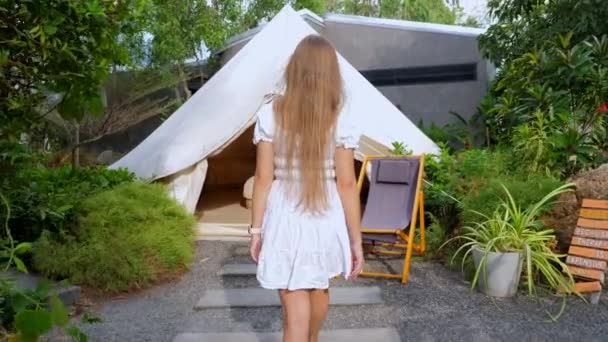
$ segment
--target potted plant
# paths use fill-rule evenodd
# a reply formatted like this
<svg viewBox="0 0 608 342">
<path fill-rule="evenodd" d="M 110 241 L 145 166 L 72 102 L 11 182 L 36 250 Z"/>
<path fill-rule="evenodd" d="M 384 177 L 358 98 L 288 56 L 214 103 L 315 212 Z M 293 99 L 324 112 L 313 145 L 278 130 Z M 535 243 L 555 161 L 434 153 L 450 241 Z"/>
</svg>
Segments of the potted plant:
<svg viewBox="0 0 608 342">
<path fill-rule="evenodd" d="M 481 217 L 480 221 L 463 227 L 463 234 L 449 240 L 445 244 L 458 240 L 465 241 L 457 250 L 452 259 L 463 253 L 463 267 L 466 260 L 472 256 L 476 270 L 471 285 L 488 295 L 498 297 L 506 297 L 513 296 L 517 291 L 523 271 L 527 284 L 527 288 L 530 295 L 535 295 L 539 278 L 543 278 L 552 289 L 557 289 L 573 292 L 574 281 L 560 255 L 553 252 L 551 246 L 555 240 L 554 230 L 545 228 L 539 218 L 546 206 L 556 197 L 565 192 L 570 191 L 573 184 L 566 184 L 554 190 L 536 203 L 524 209 L 517 204 L 508 189 L 503 186 L 506 196 L 492 216 L 474 212 Z"/>
</svg>

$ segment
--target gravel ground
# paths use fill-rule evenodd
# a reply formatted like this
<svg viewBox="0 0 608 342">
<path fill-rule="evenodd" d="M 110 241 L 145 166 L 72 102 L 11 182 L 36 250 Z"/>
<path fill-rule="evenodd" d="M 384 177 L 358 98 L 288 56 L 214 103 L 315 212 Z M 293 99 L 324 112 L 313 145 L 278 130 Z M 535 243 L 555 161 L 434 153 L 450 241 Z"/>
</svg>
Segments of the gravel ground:
<svg viewBox="0 0 608 342">
<path fill-rule="evenodd" d="M 404 341 L 608 341 L 608 297 L 605 292 L 598 306 L 588 305 L 577 299 L 569 299 L 564 314 L 557 323 L 550 322 L 547 312 L 558 312 L 562 303 L 562 298 L 546 298 L 539 302 L 522 295 L 510 299 L 493 300 L 476 292 L 472 292 L 460 273 L 450 271 L 438 264 L 416 261 L 412 266 L 410 281 L 406 286 L 392 280 L 361 279 L 353 283 L 336 282 L 335 286 L 372 285 L 381 287 L 386 304 L 374 306 L 344 307 L 331 307 L 326 329 L 396 327 Z M 200 242 L 197 247 L 198 252 L 192 269 L 178 281 L 153 288 L 137 294 L 102 302 L 98 313 L 105 321 L 84 328 L 92 341 L 171 341 L 173 337 L 182 332 L 277 331 L 281 328 L 279 308 L 192 310 L 205 289 L 248 287 L 258 285 L 253 277 L 222 278 L 215 274 L 226 262 L 247 261 L 247 250 L 241 243 L 215 242 Z"/>
</svg>

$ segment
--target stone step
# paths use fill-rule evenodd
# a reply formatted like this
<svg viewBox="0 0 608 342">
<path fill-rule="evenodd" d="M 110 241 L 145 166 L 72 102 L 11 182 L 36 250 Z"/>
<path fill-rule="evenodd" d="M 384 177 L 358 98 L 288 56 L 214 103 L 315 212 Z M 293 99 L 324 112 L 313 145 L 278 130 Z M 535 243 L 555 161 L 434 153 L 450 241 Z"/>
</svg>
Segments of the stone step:
<svg viewBox="0 0 608 342">
<path fill-rule="evenodd" d="M 320 337 L 320 341 L 327 342 L 367 342 L 371 341 L 394 342 L 400 342 L 401 340 L 398 331 L 393 328 L 374 328 L 370 329 L 354 329 L 332 330 L 322 331 Z M 184 333 L 177 336 L 172 342 L 281 342 L 282 338 L 282 333 L 233 332 L 229 333 Z"/>
<path fill-rule="evenodd" d="M 195 230 L 196 238 L 197 240 L 220 241 L 249 241 L 249 236 L 247 232 L 248 224 L 237 224 L 221 223 L 203 222 L 199 222 Z"/>
<path fill-rule="evenodd" d="M 205 291 L 203 296 L 197 303 L 193 309 L 199 310 L 214 308 L 241 307 L 257 307 L 280 306 L 280 301 L 277 291 L 258 288 L 242 288 L 240 289 L 225 289 L 209 290 Z M 335 287 L 330 290 L 330 305 L 353 305 L 376 304 L 383 304 L 381 289 L 378 287 Z"/>
<path fill-rule="evenodd" d="M 218 271 L 217 276 L 252 276 L 256 275 L 257 265 L 250 263 L 234 263 L 232 264 L 226 264 Z"/>
</svg>

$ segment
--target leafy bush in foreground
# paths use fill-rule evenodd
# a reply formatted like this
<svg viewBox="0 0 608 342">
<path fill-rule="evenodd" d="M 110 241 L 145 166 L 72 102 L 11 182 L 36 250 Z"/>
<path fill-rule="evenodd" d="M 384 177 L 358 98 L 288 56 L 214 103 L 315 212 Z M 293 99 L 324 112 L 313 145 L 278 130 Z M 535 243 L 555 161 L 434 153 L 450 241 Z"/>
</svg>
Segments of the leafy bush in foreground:
<svg viewBox="0 0 608 342">
<path fill-rule="evenodd" d="M 34 247 L 33 253 L 34 266 L 49 277 L 66 278 L 73 282 L 112 292 L 139 288 L 157 280 L 185 269 L 193 258 L 193 227 L 196 220 L 182 207 L 168 196 L 162 185 L 136 182 L 121 185 L 111 190 L 97 194 L 85 200 L 80 207 L 76 226 L 70 234 L 45 231 Z"/>
<path fill-rule="evenodd" d="M 133 181 L 135 176 L 126 170 L 112 170 L 102 167 L 81 168 L 75 170 L 68 166 L 56 168 L 39 167 L 21 168 L 17 175 L 1 184 L 9 200 L 13 216 L 10 221 L 14 238 L 18 241 L 36 241 L 44 229 L 53 232 L 71 228 L 79 205 L 86 198 L 98 192 L 110 189 L 120 184 Z"/>
</svg>

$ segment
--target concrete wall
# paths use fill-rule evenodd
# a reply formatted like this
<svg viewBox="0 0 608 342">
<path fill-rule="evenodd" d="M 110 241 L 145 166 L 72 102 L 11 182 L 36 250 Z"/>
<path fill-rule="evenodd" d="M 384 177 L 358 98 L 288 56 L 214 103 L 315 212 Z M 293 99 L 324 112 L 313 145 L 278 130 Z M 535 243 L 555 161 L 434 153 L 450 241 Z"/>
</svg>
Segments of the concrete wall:
<svg viewBox="0 0 608 342">
<path fill-rule="evenodd" d="M 396 105 L 416 124 L 421 119 L 427 124 L 434 122 L 442 125 L 454 121 L 454 117 L 448 114 L 451 110 L 467 118 L 474 114 L 488 88 L 489 81 L 488 64 L 480 55 L 476 37 L 434 32 L 425 32 L 394 28 L 336 22 L 325 20 L 327 38 L 334 43 L 338 51 L 358 70 L 383 69 L 477 63 L 477 81 L 471 81 L 398 86 L 383 86 L 378 88 L 388 99 Z"/>
</svg>

